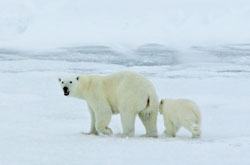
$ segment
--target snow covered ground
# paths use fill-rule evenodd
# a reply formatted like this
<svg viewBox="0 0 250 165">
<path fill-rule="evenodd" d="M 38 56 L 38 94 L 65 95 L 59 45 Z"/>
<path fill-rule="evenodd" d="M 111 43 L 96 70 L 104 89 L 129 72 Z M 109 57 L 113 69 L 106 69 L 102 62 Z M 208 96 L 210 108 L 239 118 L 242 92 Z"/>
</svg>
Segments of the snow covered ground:
<svg viewBox="0 0 250 165">
<path fill-rule="evenodd" d="M 107 46 L 83 46 L 62 48 L 54 50 L 36 52 L 13 49 L 0 49 L 0 74 L 1 78 L 0 85 L 0 164 L 4 165 L 71 164 L 180 164 L 234 164 L 238 163 L 245 165 L 250 164 L 250 90 L 249 86 L 250 82 L 249 76 L 250 70 L 249 45 L 230 45 L 214 47 L 193 47 L 188 50 L 186 56 L 184 52 L 167 49 L 162 45 L 151 44 L 140 46 L 132 51 L 132 55 L 117 51 Z M 90 124 L 90 118 L 85 101 L 64 97 L 56 77 L 74 74 L 108 74 L 122 70 L 137 71 L 150 79 L 155 86 L 160 98 L 170 97 L 175 98 L 190 98 L 197 102 L 201 109 L 202 115 L 202 137 L 198 139 L 191 139 L 188 131 L 181 129 L 176 139 L 165 138 L 162 134 L 164 129 L 162 116 L 159 116 L 158 124 L 159 138 L 143 138 L 138 136 L 145 132 L 140 120 L 136 120 L 136 138 L 121 138 L 116 135 L 121 132 L 121 127 L 119 115 L 113 116 L 110 125 L 114 132 L 114 136 L 100 136 L 84 135 L 80 132 L 88 132 Z"/>
</svg>

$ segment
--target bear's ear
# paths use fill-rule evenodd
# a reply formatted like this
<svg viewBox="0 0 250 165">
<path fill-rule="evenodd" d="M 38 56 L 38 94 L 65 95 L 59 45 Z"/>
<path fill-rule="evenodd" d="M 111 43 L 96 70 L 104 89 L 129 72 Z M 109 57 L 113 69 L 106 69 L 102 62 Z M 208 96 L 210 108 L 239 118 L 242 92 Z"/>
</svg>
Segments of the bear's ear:
<svg viewBox="0 0 250 165">
<path fill-rule="evenodd" d="M 61 78 L 58 78 L 58 81 L 61 82 Z"/>
<path fill-rule="evenodd" d="M 76 80 L 79 80 L 79 76 L 78 77 L 77 75 Z"/>
</svg>

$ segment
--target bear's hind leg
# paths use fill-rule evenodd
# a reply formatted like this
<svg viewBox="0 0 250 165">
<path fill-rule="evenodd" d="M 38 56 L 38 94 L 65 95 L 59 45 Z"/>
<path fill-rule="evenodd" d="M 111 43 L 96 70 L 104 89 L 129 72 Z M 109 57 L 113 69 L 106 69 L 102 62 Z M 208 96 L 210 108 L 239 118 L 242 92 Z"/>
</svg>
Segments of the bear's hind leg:
<svg viewBox="0 0 250 165">
<path fill-rule="evenodd" d="M 157 113 L 159 112 L 155 111 L 152 111 L 148 113 L 142 112 L 139 113 L 139 117 L 141 120 L 146 130 L 146 135 L 144 136 L 149 137 L 158 137 L 157 128 Z"/>
<path fill-rule="evenodd" d="M 128 111 L 123 111 L 121 112 L 120 113 L 121 119 L 123 130 L 122 136 L 125 137 L 130 137 L 134 136 L 135 131 L 134 128 L 136 116 L 136 114 Z"/>
</svg>

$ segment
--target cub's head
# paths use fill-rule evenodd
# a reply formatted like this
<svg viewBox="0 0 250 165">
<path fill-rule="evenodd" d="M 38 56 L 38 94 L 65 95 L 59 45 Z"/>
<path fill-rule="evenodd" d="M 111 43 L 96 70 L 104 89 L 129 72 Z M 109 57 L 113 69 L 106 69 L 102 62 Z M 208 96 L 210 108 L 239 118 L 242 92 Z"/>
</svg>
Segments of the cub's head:
<svg viewBox="0 0 250 165">
<path fill-rule="evenodd" d="M 160 114 L 164 114 L 163 113 L 166 109 L 167 106 L 172 103 L 174 99 L 166 98 L 164 100 L 163 98 L 160 102 L 159 107 Z"/>
<path fill-rule="evenodd" d="M 59 78 L 58 79 L 58 80 L 60 84 L 65 96 L 69 96 L 74 97 L 77 95 L 77 88 L 79 81 L 80 77 L 78 76 L 73 76 L 75 77 L 71 76 L 73 77 Z"/>
<path fill-rule="evenodd" d="M 159 111 L 161 115 L 163 112 L 163 108 L 165 100 L 166 99 L 162 99 L 160 102 L 159 107 Z"/>
</svg>

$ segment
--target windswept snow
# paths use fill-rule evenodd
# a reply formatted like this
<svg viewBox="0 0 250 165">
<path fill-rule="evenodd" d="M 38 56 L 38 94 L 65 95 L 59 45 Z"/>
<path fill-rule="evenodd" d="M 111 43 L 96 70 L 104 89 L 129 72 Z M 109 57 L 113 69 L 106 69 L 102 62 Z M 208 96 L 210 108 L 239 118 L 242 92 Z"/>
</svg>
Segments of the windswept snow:
<svg viewBox="0 0 250 165">
<path fill-rule="evenodd" d="M 250 165 L 250 77 L 250 0 L 157 0 L 153 1 L 139 0 L 129 0 L 125 1 L 109 0 L 104 1 L 92 0 L 22 0 L 0 0 L 0 140 L 0 165 L 45 165 L 120 164 L 141 164 L 212 165 L 233 165 L 237 164 Z M 192 139 L 190 133 L 182 128 L 175 139 L 162 136 L 164 129 L 162 116 L 159 115 L 158 126 L 159 138 L 148 138 L 138 137 L 145 132 L 139 119 L 136 120 L 136 136 L 132 138 L 122 138 L 117 135 L 122 132 L 119 114 L 113 116 L 110 125 L 115 135 L 110 136 L 95 136 L 81 134 L 88 131 L 90 126 L 90 118 L 85 101 L 64 97 L 59 85 L 57 78 L 61 76 L 87 74 L 98 74 L 105 75 L 124 70 L 135 71 L 149 78 L 155 85 L 159 98 L 188 98 L 193 100 L 200 106 L 202 117 L 202 137 L 198 139 Z"/>
</svg>

